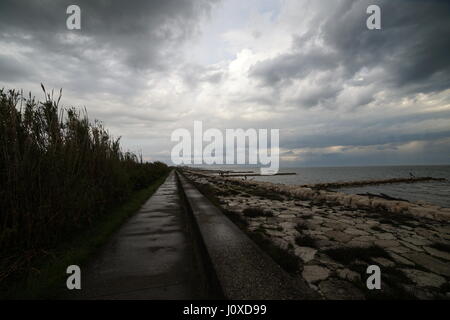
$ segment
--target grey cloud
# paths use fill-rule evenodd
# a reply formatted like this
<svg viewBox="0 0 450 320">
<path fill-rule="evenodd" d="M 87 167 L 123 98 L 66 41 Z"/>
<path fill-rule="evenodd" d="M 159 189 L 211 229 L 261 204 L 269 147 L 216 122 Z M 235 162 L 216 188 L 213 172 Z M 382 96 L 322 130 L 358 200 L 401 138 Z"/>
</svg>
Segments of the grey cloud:
<svg viewBox="0 0 450 320">
<path fill-rule="evenodd" d="M 23 44 L 33 42 L 50 51 L 62 52 L 67 55 L 75 55 L 79 56 L 82 50 L 86 50 L 86 42 L 80 49 L 77 43 L 73 45 L 62 40 L 61 36 L 73 33 L 91 38 L 87 45 L 93 49 L 104 48 L 112 51 L 106 55 L 121 55 L 124 62 L 133 67 L 140 69 L 162 67 L 167 60 L 169 52 L 175 52 L 175 50 L 168 50 L 168 46 L 177 45 L 195 32 L 199 16 L 206 14 L 214 1 L 202 0 L 195 1 L 159 0 L 138 0 L 125 2 L 116 0 L 102 1 L 89 1 L 85 0 L 77 1 L 77 5 L 81 7 L 82 28 L 78 31 L 70 31 L 66 29 L 66 8 L 74 2 L 66 0 L 57 2 L 49 0 L 39 1 L 7 0 L 0 3 L 0 28 L 2 36 L 11 35 L 20 41 L 19 35 L 28 34 L 33 36 Z"/>
<path fill-rule="evenodd" d="M 200 80 L 203 81 L 211 83 L 218 83 L 222 80 L 223 76 L 223 73 L 219 71 L 218 72 L 214 72 L 204 75 L 200 77 Z"/>
<path fill-rule="evenodd" d="M 7 73 L 0 73 L 0 81 L 18 80 L 43 82 L 49 86 L 62 87 L 77 93 L 80 97 L 84 95 L 105 93 L 126 99 L 146 89 L 147 81 L 152 74 L 163 72 L 180 61 L 179 50 L 180 45 L 196 34 L 200 18 L 208 13 L 215 0 L 154 0 L 150 1 L 138 0 L 125 2 L 117 0 L 96 1 L 80 0 L 75 3 L 81 7 L 81 30 L 66 30 L 66 8 L 74 2 L 68 0 L 58 1 L 45 0 L 41 1 L 5 0 L 0 2 L 0 41 L 9 45 L 30 49 L 21 52 L 21 60 L 14 64 L 14 68 L 9 68 Z M 32 78 L 19 65 L 31 60 L 36 70 L 36 75 Z M 9 64 L 5 57 L 0 56 L 0 67 Z"/>
<path fill-rule="evenodd" d="M 209 83 L 213 85 L 218 84 L 223 80 L 227 73 L 216 66 L 204 66 L 196 64 L 183 64 L 177 71 L 178 75 L 180 75 L 186 85 L 193 89 L 199 85 L 203 83 Z"/>
<path fill-rule="evenodd" d="M 300 92 L 297 98 L 292 101 L 296 104 L 300 103 L 302 105 L 308 107 L 313 107 L 319 105 L 324 105 L 333 104 L 334 99 L 342 90 L 342 86 L 333 83 L 329 83 L 322 86 L 316 86 L 313 88 L 311 88 L 305 92 Z"/>
<path fill-rule="evenodd" d="M 3 80 L 14 82 L 21 79 L 25 77 L 29 78 L 34 76 L 35 73 L 33 67 L 30 65 L 25 65 L 20 62 L 17 58 L 8 55 L 0 54 L 0 75 L 2 75 Z"/>
<path fill-rule="evenodd" d="M 364 130 L 354 128 L 345 132 L 331 132 L 319 135 L 298 137 L 291 139 L 283 137 L 282 147 L 291 148 L 318 147 L 324 147 L 340 145 L 345 146 L 369 146 L 389 143 L 393 142 L 400 143 L 404 143 L 421 140 L 432 141 L 438 139 L 446 138 L 450 137 L 450 130 L 439 132 L 407 133 L 409 134 L 395 133 L 385 133 L 381 130 L 363 132 Z"/>
<path fill-rule="evenodd" d="M 450 111 L 420 113 L 414 113 L 387 118 L 377 119 L 370 117 L 354 120 L 339 119 L 327 125 L 321 133 L 310 134 L 306 133 L 302 135 L 297 133 L 293 136 L 282 135 L 280 139 L 281 147 L 289 149 L 299 148 L 341 146 L 361 146 L 382 145 L 394 142 L 397 143 L 404 143 L 419 140 L 426 140 L 430 141 L 450 137 L 450 127 L 446 130 L 429 128 L 424 130 L 417 128 L 412 132 L 405 132 L 396 126 L 400 124 L 409 124 L 413 126 L 421 122 L 426 121 L 448 119 L 450 122 Z"/>
<path fill-rule="evenodd" d="M 329 70 L 337 67 L 337 60 L 333 55 L 324 53 L 319 50 L 315 50 L 306 53 L 300 52 L 283 54 L 275 58 L 258 63 L 250 72 L 250 76 L 261 78 L 265 85 L 273 86 L 292 79 L 306 77 L 311 71 Z"/>
<path fill-rule="evenodd" d="M 450 28 L 450 3 L 444 1 L 432 0 L 411 1 L 405 0 L 393 1 L 380 0 L 376 1 L 342 1 L 343 8 L 350 8 L 346 15 L 338 11 L 325 22 L 322 29 L 322 36 L 325 42 L 340 53 L 340 60 L 346 67 L 350 76 L 364 67 L 382 67 L 390 78 L 390 83 L 400 87 L 410 84 L 422 84 L 424 91 L 434 91 L 427 85 L 426 81 L 433 80 L 437 90 L 450 87 L 450 78 L 441 76 L 450 72 L 450 61 L 447 57 L 450 47 L 450 41 L 448 35 Z M 365 28 L 366 15 L 362 14 L 369 4 L 378 4 L 382 10 L 382 31 L 372 31 Z M 430 78 L 438 73 L 442 75 L 437 79 Z M 446 83 L 437 83 L 442 81 Z M 420 91 L 420 87 L 416 89 Z"/>
<path fill-rule="evenodd" d="M 450 3 L 443 1 L 410 1 L 404 0 L 392 1 L 384 0 L 370 1 L 343 0 L 334 2 L 326 1 L 321 2 L 322 9 L 312 21 L 309 30 L 300 36 L 294 35 L 291 49 L 274 58 L 260 62 L 251 69 L 249 75 L 260 80 L 262 85 L 273 87 L 283 90 L 289 87 L 294 79 L 304 79 L 320 72 L 334 74 L 333 86 L 325 86 L 320 94 L 315 88 L 302 93 L 296 101 L 299 106 L 308 107 L 321 104 L 323 100 L 336 98 L 340 91 L 338 87 L 345 84 L 358 85 L 367 84 L 365 80 L 360 84 L 355 83 L 353 78 L 359 71 L 381 69 L 376 77 L 371 79 L 371 84 L 376 86 L 376 91 L 397 88 L 400 94 L 424 93 L 441 91 L 450 88 L 450 60 L 447 55 L 450 50 L 450 39 L 448 35 L 450 28 Z M 366 9 L 369 4 L 379 4 L 382 10 L 382 30 L 371 31 L 366 28 Z M 371 94 L 355 103 L 364 106 L 374 100 Z"/>
<path fill-rule="evenodd" d="M 358 152 L 326 152 L 322 153 L 312 152 L 301 153 L 299 162 L 295 163 L 307 166 L 334 166 L 337 164 L 348 166 L 373 165 L 403 165 L 407 164 L 428 165 L 440 165 L 448 163 L 450 151 L 450 139 L 443 139 L 436 141 L 422 141 L 421 146 L 419 150 L 412 150 L 409 152 L 398 152 L 402 144 L 396 143 L 390 143 L 385 145 L 362 149 Z M 353 151 L 358 151 L 356 147 Z M 289 162 L 284 164 L 291 165 Z"/>
</svg>

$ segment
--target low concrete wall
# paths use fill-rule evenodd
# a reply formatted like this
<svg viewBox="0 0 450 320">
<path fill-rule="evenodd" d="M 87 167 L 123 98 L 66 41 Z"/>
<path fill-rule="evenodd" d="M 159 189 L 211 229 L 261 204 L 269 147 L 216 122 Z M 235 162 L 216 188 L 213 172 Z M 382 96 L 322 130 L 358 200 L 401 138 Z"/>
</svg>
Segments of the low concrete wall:
<svg viewBox="0 0 450 320">
<path fill-rule="evenodd" d="M 216 207 L 195 188 L 183 175 L 179 174 L 180 183 L 200 234 L 213 271 L 225 298 L 233 300 L 250 299 L 258 300 L 263 299 L 318 299 L 318 295 L 310 289 L 305 282 L 298 278 L 291 277 L 249 238 Z"/>
</svg>

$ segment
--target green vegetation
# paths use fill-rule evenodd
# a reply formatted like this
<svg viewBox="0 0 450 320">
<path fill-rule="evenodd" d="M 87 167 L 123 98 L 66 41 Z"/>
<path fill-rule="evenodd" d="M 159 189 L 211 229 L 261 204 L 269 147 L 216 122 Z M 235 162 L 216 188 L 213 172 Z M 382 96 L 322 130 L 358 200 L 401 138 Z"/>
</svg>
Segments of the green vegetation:
<svg viewBox="0 0 450 320">
<path fill-rule="evenodd" d="M 78 258 L 86 255 L 92 245 L 99 242 L 122 222 L 124 217 L 137 210 L 143 201 L 141 197 L 148 196 L 171 168 L 160 162 L 145 163 L 134 154 L 120 151 L 119 139 L 113 139 L 99 121 L 90 122 L 86 111 L 81 112 L 74 108 L 59 108 L 60 95 L 56 100 L 44 88 L 45 102 L 39 102 L 30 96 L 26 99 L 18 91 L 0 89 L 0 282 L 0 286 L 22 280 L 33 273 L 43 273 L 35 267 L 45 261 L 55 262 L 55 258 L 62 255 L 57 251 L 64 247 L 65 259 L 72 260 L 71 255 Z M 81 243 L 74 244 L 75 239 L 82 235 Z M 118 213 L 113 212 L 126 203 Z M 79 251 L 73 247 L 79 245 Z"/>
<path fill-rule="evenodd" d="M 67 276 L 66 271 L 67 266 L 72 265 L 81 265 L 88 260 L 95 251 L 99 249 L 122 224 L 139 209 L 142 205 L 158 188 L 166 179 L 167 173 L 158 179 L 151 185 L 147 188 L 133 193 L 129 200 L 118 208 L 113 210 L 109 213 L 102 216 L 91 225 L 87 227 L 69 241 L 64 242 L 34 261 L 32 268 L 16 275 L 16 281 L 9 281 L 0 288 L 0 298 L 7 298 L 11 299 L 18 298 L 22 299 L 47 298 L 56 298 L 61 297 L 63 292 L 66 291 L 65 282 Z"/>
</svg>

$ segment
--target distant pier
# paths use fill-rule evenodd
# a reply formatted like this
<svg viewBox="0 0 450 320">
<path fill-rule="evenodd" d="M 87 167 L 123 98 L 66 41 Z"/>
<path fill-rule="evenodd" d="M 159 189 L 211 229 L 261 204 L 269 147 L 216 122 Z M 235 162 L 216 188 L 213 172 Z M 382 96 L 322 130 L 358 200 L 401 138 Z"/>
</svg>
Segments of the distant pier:
<svg viewBox="0 0 450 320">
<path fill-rule="evenodd" d="M 397 178 L 374 180 L 351 181 L 343 182 L 335 182 L 327 183 L 311 184 L 303 185 L 303 187 L 307 187 L 315 189 L 335 189 L 349 187 L 356 187 L 370 185 L 390 184 L 397 183 L 412 183 L 434 181 L 448 181 L 444 178 L 422 177 L 409 177 L 407 178 Z"/>
</svg>

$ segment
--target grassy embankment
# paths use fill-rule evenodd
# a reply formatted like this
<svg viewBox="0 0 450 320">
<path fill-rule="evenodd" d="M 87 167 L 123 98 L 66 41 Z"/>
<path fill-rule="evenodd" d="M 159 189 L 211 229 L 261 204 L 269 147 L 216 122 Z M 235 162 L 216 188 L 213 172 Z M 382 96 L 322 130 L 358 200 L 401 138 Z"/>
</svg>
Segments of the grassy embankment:
<svg viewBox="0 0 450 320">
<path fill-rule="evenodd" d="M 120 151 L 119 139 L 113 139 L 99 121 L 89 122 L 86 111 L 81 112 L 74 108 L 59 108 L 59 99 L 45 92 L 45 102 L 39 102 L 30 96 L 26 99 L 19 92 L 0 90 L 0 296 L 4 298 L 22 298 L 51 297 L 66 279 L 65 268 L 71 264 L 80 264 L 120 226 L 124 220 L 137 210 L 164 180 L 171 168 L 160 162 L 144 163 L 135 154 Z"/>
</svg>

